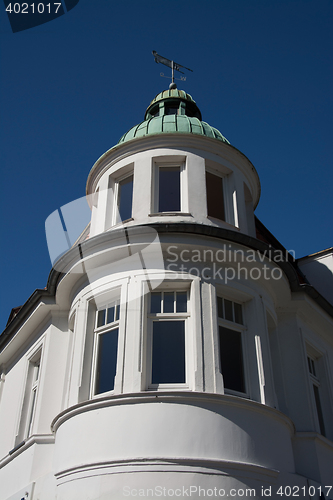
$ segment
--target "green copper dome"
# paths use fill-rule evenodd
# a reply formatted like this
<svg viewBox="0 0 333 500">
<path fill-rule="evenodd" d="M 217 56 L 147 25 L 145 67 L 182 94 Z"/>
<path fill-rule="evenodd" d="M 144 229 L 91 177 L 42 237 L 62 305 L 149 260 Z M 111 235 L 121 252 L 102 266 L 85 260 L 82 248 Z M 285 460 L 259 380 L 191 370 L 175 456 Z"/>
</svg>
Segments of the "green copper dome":
<svg viewBox="0 0 333 500">
<path fill-rule="evenodd" d="M 149 135 L 165 133 L 181 133 L 201 135 L 222 141 L 229 144 L 229 142 L 217 129 L 202 121 L 201 113 L 192 97 L 184 91 L 176 89 L 171 89 L 159 93 L 151 102 L 146 111 L 144 121 L 133 127 L 121 137 L 118 144 L 123 143 L 135 138 L 143 137 Z"/>
</svg>

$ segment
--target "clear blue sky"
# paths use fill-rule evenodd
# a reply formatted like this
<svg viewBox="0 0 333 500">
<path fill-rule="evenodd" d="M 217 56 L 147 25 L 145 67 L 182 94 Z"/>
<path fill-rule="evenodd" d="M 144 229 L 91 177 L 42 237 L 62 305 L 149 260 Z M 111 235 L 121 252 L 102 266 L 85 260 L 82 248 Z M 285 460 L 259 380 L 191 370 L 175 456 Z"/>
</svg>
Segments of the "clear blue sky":
<svg viewBox="0 0 333 500">
<path fill-rule="evenodd" d="M 279 0 L 149 1 L 81 0 L 76 7 L 60 18 L 32 29 L 12 34 L 2 3 L 0 30 L 1 58 L 1 208 L 2 222 L 1 269 L 2 273 L 0 331 L 4 328 L 11 308 L 23 304 L 35 289 L 45 287 L 51 266 L 46 244 L 44 224 L 49 214 L 63 205 L 84 195 L 87 176 L 96 159 L 116 143 L 122 134 L 143 119 L 144 111 L 153 97 L 170 83 L 159 75 L 161 70 L 167 74 L 168 69 L 154 63 L 152 50 L 193 69 L 186 82 L 178 85 L 192 95 L 201 110 L 204 120 L 217 128 L 252 161 L 261 178 L 262 196 L 255 214 L 287 249 L 295 249 L 297 258 L 332 246 L 331 198 L 332 188 L 332 44 L 332 0 Z"/>
</svg>

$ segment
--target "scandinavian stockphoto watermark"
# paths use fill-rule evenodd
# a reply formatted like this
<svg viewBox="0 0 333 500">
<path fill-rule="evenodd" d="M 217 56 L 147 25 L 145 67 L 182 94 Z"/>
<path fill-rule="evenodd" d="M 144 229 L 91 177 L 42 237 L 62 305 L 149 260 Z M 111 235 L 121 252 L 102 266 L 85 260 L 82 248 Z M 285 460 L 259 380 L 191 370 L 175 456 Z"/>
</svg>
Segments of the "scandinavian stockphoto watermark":
<svg viewBox="0 0 333 500">
<path fill-rule="evenodd" d="M 295 258 L 295 250 L 284 250 L 275 249 L 270 245 L 265 249 L 261 251 L 248 248 L 236 248 L 231 244 L 221 244 L 218 249 L 187 248 L 183 248 L 177 245 L 171 245 L 167 247 L 166 256 L 166 270 L 176 272 L 180 279 L 186 274 L 197 276 L 207 281 L 214 280 L 219 280 L 227 284 L 229 281 L 245 279 L 246 280 L 278 280 L 282 278 L 283 273 L 279 263 L 288 261 L 290 257 Z"/>
<path fill-rule="evenodd" d="M 99 217 L 97 194 L 75 200 L 52 212 L 45 222 L 46 238 L 51 261 L 54 269 L 59 272 L 86 273 L 91 284 L 100 277 L 117 272 L 132 270 L 141 270 L 144 274 L 148 288 L 137 290 L 137 294 L 141 295 L 158 287 L 163 281 L 167 273 L 176 279 L 188 278 L 189 275 L 199 277 L 206 281 L 216 280 L 226 284 L 234 280 L 280 280 L 284 274 L 279 264 L 295 257 L 294 250 L 284 251 L 275 249 L 270 245 L 260 251 L 244 247 L 239 248 L 230 243 L 222 243 L 216 248 L 203 248 L 198 245 L 185 248 L 179 245 L 167 245 L 163 250 L 157 231 L 148 225 L 142 226 L 123 224 L 118 204 L 114 203 L 112 216 L 108 224 Z M 103 248 L 100 254 L 101 258 L 95 258 L 99 251 L 96 247 L 95 255 L 91 249 L 95 245 L 85 242 L 95 235 L 99 236 L 102 245 L 103 234 L 109 237 L 109 252 L 107 258 L 103 260 Z M 99 193 L 99 200 L 114 200 L 115 194 L 111 188 Z M 72 259 L 64 257 L 70 249 Z M 91 232 L 90 220 L 95 232 Z"/>
</svg>

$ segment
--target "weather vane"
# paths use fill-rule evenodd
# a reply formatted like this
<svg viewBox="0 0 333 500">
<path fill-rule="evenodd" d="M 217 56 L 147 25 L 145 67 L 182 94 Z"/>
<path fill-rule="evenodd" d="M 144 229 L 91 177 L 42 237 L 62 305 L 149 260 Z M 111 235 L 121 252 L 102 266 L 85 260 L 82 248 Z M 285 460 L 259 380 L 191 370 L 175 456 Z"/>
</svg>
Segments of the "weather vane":
<svg viewBox="0 0 333 500">
<path fill-rule="evenodd" d="M 185 73 L 179 68 L 183 68 L 191 72 L 194 71 L 186 67 L 164 57 L 159 55 L 156 51 L 152 51 L 152 53 L 154 57 L 156 63 L 161 63 L 171 68 L 172 70 L 172 77 L 171 75 L 172 83 L 170 84 L 170 88 L 176 88 L 176 85 L 174 81 L 175 79 L 177 80 L 186 81 L 186 76 L 179 78 L 175 78 L 174 76 L 174 72 L 175 70 L 183 74 Z M 164 73 L 160 73 L 160 76 L 168 78 L 171 78 L 169 77 L 164 75 Z"/>
</svg>

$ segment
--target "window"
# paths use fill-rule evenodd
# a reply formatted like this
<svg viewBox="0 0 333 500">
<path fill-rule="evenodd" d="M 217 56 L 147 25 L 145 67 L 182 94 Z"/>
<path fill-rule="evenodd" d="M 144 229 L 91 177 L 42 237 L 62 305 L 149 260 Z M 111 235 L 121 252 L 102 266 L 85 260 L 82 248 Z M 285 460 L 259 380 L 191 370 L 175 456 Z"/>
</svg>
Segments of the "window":
<svg viewBox="0 0 333 500">
<path fill-rule="evenodd" d="M 177 155 L 173 156 L 153 157 L 152 174 L 152 194 L 151 215 L 172 215 L 181 212 L 182 216 L 187 212 L 188 206 L 188 194 L 186 170 L 186 157 Z"/>
<path fill-rule="evenodd" d="M 31 388 L 30 401 L 30 405 L 28 413 L 27 428 L 27 436 L 31 435 L 32 426 L 36 403 L 37 395 L 37 391 L 39 378 L 40 368 L 40 358 L 34 362 L 30 363 L 31 369 Z"/>
<path fill-rule="evenodd" d="M 98 310 L 96 314 L 95 333 L 94 358 L 93 383 L 93 394 L 96 395 L 114 390 L 114 386 L 117 363 L 118 339 L 119 325 L 120 307 L 119 300 L 115 300 L 102 309 Z"/>
<path fill-rule="evenodd" d="M 175 115 L 179 114 L 179 108 L 175 106 L 165 106 L 165 115 Z"/>
<path fill-rule="evenodd" d="M 187 380 L 186 371 L 186 321 L 189 316 L 188 309 L 188 295 L 187 291 L 180 290 L 178 291 L 158 291 L 150 293 L 150 304 L 148 317 L 150 324 L 151 339 L 150 346 L 150 361 L 149 366 L 150 372 L 148 385 L 152 388 L 156 388 L 163 384 L 186 384 Z"/>
<path fill-rule="evenodd" d="M 316 412 L 316 416 L 320 432 L 322 435 L 326 436 L 325 428 L 324 419 L 321 401 L 320 394 L 320 381 L 318 377 L 318 364 L 316 359 L 310 355 L 308 355 L 307 358 L 308 369 L 310 377 L 310 380 L 313 392 L 313 396 Z"/>
<path fill-rule="evenodd" d="M 223 181 L 222 177 L 214 174 L 206 170 L 206 184 L 207 206 L 207 213 L 208 217 L 213 217 L 225 221 L 224 193 L 223 188 Z"/>
<path fill-rule="evenodd" d="M 180 176 L 181 170 L 180 166 L 172 166 L 168 167 L 159 167 L 158 172 L 158 212 L 176 212 L 181 210 L 181 199 Z"/>
<path fill-rule="evenodd" d="M 116 218 L 116 223 L 118 223 L 132 218 L 132 209 L 133 187 L 133 173 L 120 180 L 116 182 L 115 186 L 116 190 L 117 208 L 118 210 Z"/>
<path fill-rule="evenodd" d="M 40 372 L 41 350 L 39 350 L 29 361 L 28 368 L 25 391 L 24 394 L 21 417 L 18 435 L 17 434 L 16 444 L 18 444 L 32 434 L 33 425 L 35 416 L 38 388 L 40 377 Z"/>
<path fill-rule="evenodd" d="M 221 371 L 224 383 L 224 387 L 228 392 L 233 391 L 244 394 L 246 392 L 244 370 L 243 341 L 243 320 L 242 305 L 236 302 L 231 301 L 217 296 L 218 321 L 219 339 L 220 357 Z"/>
<path fill-rule="evenodd" d="M 153 117 L 159 116 L 159 105 L 157 105 L 157 106 L 151 109 L 150 114 Z"/>
<path fill-rule="evenodd" d="M 167 115 L 175 115 L 179 114 L 179 103 L 175 101 L 170 101 L 164 104 L 164 114 Z"/>
</svg>

